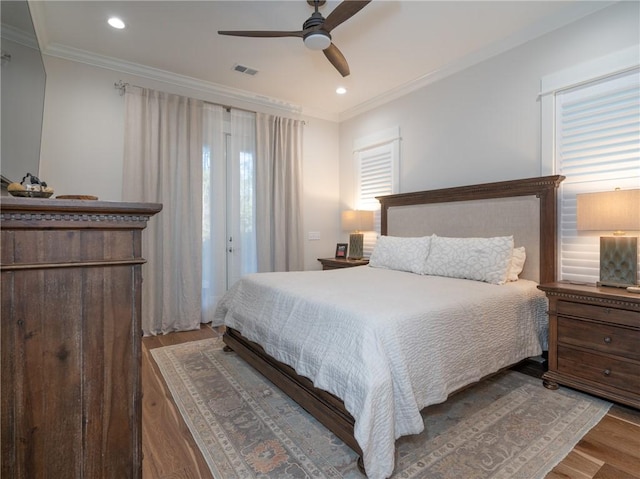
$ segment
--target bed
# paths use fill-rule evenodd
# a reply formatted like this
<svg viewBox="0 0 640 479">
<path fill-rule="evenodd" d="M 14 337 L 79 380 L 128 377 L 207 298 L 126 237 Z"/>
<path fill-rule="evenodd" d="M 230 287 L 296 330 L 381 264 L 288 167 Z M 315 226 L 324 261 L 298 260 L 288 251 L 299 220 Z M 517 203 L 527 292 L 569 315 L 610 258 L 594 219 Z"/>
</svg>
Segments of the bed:
<svg viewBox="0 0 640 479">
<path fill-rule="evenodd" d="M 400 436 L 418 433 L 424 428 L 419 412 L 422 407 L 444 401 L 451 393 L 530 356 L 538 355 L 546 345 L 546 299 L 535 285 L 555 280 L 556 252 L 556 192 L 563 176 L 550 176 L 380 197 L 381 227 L 386 242 L 400 240 L 411 247 L 403 252 L 419 251 L 426 241 L 431 255 L 438 245 L 464 244 L 472 238 L 499 238 L 501 246 L 510 237 L 511 246 L 526 249 L 526 260 L 517 281 L 469 280 L 456 274 L 440 276 L 435 263 L 413 272 L 387 265 L 384 256 L 374 252 L 377 265 L 337 270 L 248 275 L 235 284 L 219 303 L 213 323 L 227 326 L 223 341 L 229 347 L 301 405 L 361 456 L 359 461 L 371 479 L 390 477 L 394 468 L 394 442 Z"/>
</svg>

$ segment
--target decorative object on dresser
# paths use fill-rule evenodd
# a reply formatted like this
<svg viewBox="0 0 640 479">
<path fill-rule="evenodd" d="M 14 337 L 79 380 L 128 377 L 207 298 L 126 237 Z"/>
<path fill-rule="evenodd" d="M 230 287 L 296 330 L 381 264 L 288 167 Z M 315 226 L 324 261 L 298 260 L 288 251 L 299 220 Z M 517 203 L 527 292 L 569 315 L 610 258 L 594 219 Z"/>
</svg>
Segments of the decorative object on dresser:
<svg viewBox="0 0 640 479">
<path fill-rule="evenodd" d="M 638 253 L 636 236 L 625 236 L 626 232 L 640 231 L 640 189 L 622 190 L 617 190 L 583 194 L 577 194 L 577 231 L 590 231 L 613 232 L 613 236 L 600 236 L 600 281 L 597 285 L 619 287 L 635 286 L 637 282 Z"/>
<path fill-rule="evenodd" d="M 43 198 L 48 198 L 53 195 L 54 191 L 46 182 L 42 181 L 37 177 L 27 172 L 20 183 L 11 183 L 7 185 L 7 190 L 11 196 L 18 197 Z"/>
<path fill-rule="evenodd" d="M 363 256 L 363 244 L 364 238 L 363 231 L 371 231 L 373 228 L 373 211 L 359 210 L 349 210 L 343 212 L 341 217 L 342 223 L 342 229 L 345 231 L 350 232 L 348 259 L 361 259 Z"/>
<path fill-rule="evenodd" d="M 62 199 L 81 200 L 96 200 L 100 199 L 96 196 L 92 195 L 59 195 L 55 197 L 58 199 Z"/>
<path fill-rule="evenodd" d="M 549 370 L 543 376 L 545 386 L 552 390 L 561 384 L 640 409 L 640 296 L 618 288 L 590 286 L 556 282 L 539 285 L 539 289 L 546 292 L 549 302 Z"/>
<path fill-rule="evenodd" d="M 367 265 L 370 261 L 367 259 L 361 259 L 357 260 L 344 258 L 318 258 L 318 260 L 322 265 L 322 270 L 328 270 L 344 268 L 350 268 L 350 267 Z"/>
<path fill-rule="evenodd" d="M 159 204 L 19 198 L 5 198 L 0 205 L 1 228 L 1 381 L 2 387 L 1 410 L 2 431 L 1 476 L 19 479 L 40 477 L 79 478 L 140 478 L 142 469 L 141 430 L 141 298 L 142 266 L 141 237 L 148 220 L 163 207 Z"/>
</svg>

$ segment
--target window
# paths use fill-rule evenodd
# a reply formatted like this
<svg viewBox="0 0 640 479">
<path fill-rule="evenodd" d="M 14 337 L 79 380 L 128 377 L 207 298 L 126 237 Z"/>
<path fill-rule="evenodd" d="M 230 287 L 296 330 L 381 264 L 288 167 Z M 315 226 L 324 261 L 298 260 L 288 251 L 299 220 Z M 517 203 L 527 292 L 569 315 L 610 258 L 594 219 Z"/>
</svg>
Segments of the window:
<svg viewBox="0 0 640 479">
<path fill-rule="evenodd" d="M 355 209 L 374 210 L 374 223 L 375 233 L 366 233 L 364 239 L 364 256 L 369 257 L 373 249 L 381 226 L 380 204 L 375 196 L 392 194 L 398 192 L 398 179 L 399 145 L 400 138 L 398 127 L 355 141 L 354 152 L 357 172 L 356 177 L 356 194 Z"/>
<path fill-rule="evenodd" d="M 636 52 L 629 62 L 610 68 L 610 74 L 597 75 L 593 81 L 585 81 L 585 77 L 569 80 L 566 87 L 555 88 L 549 98 L 543 100 L 543 120 L 555 126 L 552 140 L 547 143 L 547 149 L 552 151 L 554 171 L 566 177 L 560 188 L 559 201 L 559 258 L 558 279 L 578 282 L 595 283 L 599 278 L 599 236 L 583 235 L 576 232 L 576 194 L 612 190 L 616 188 L 628 189 L 640 187 L 640 73 Z M 580 75 L 585 75 L 585 67 L 576 68 Z M 545 101 L 547 106 L 552 106 L 552 114 L 545 107 Z"/>
</svg>

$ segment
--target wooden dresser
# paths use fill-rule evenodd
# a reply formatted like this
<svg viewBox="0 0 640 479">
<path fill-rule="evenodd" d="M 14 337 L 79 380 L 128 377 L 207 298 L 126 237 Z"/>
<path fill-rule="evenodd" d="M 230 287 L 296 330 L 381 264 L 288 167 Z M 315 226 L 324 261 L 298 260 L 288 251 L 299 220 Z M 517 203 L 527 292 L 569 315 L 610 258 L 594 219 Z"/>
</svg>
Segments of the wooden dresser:
<svg viewBox="0 0 640 479">
<path fill-rule="evenodd" d="M 3 197 L 0 204 L 1 224 L 1 476 L 12 479 L 59 478 L 140 478 L 142 462 L 141 441 L 141 266 L 144 262 L 141 252 L 141 235 L 149 218 L 161 210 L 160 204 L 18 198 Z"/>
<path fill-rule="evenodd" d="M 575 285 L 562 283 L 551 283 L 538 286 L 549 298 L 549 370 L 543 375 L 545 386 L 552 389 L 561 384 L 640 409 L 640 295 L 618 288 Z"/>
</svg>

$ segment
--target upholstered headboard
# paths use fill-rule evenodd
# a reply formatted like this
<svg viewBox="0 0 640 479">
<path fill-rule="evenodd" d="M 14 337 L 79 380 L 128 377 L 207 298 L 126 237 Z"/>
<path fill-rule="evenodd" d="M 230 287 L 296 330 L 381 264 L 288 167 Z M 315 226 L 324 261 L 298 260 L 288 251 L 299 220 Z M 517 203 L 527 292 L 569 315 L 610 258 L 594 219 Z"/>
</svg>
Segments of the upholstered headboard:
<svg viewBox="0 0 640 479">
<path fill-rule="evenodd" d="M 564 177 L 556 175 L 542 177 L 482 184 L 377 197 L 381 204 L 381 233 L 396 236 L 421 236 L 435 234 L 440 236 L 463 237 L 484 237 L 514 235 L 514 246 L 525 246 L 527 258 L 521 277 L 541 283 L 555 281 L 556 273 L 557 189 Z"/>
</svg>

